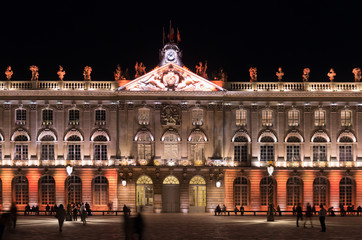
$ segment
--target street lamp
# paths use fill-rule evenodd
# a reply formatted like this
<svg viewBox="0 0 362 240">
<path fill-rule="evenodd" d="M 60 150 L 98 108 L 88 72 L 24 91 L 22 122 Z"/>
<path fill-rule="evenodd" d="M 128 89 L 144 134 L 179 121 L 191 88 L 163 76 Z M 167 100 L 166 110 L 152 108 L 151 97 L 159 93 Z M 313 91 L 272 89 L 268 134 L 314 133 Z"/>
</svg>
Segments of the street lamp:
<svg viewBox="0 0 362 240">
<path fill-rule="evenodd" d="M 274 171 L 274 167 L 272 163 L 269 163 L 268 167 L 267 165 L 267 172 L 269 173 L 268 182 L 268 208 L 267 217 L 267 221 L 274 221 L 274 215 L 273 198 L 273 182 L 272 175 Z"/>
<path fill-rule="evenodd" d="M 72 212 L 70 200 L 71 196 L 71 181 L 70 177 L 73 171 L 73 168 L 69 163 L 66 167 L 66 171 L 68 175 L 67 180 L 67 193 L 68 197 L 67 210 L 66 221 L 71 221 L 72 219 L 72 217 L 71 212 Z"/>
</svg>

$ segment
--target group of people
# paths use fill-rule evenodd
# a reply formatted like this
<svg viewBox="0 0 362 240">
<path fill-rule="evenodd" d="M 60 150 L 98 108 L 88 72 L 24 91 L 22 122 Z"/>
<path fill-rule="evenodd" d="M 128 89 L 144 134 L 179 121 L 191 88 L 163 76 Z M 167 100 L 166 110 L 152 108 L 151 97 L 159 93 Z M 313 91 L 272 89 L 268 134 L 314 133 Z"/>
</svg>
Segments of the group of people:
<svg viewBox="0 0 362 240">
<path fill-rule="evenodd" d="M 29 204 L 28 203 L 25 207 L 25 210 L 24 215 L 39 215 L 39 207 L 38 205 L 34 206 L 34 204 L 31 208 Z"/>
<path fill-rule="evenodd" d="M 306 228 L 306 227 L 308 220 L 310 224 L 313 229 L 313 224 L 312 219 L 313 213 L 316 213 L 315 206 L 312 207 L 308 202 L 306 208 L 306 209 L 304 217 L 305 217 L 304 222 L 304 228 Z M 320 208 L 319 213 L 318 213 L 321 226 L 321 232 L 326 232 L 326 230 L 325 219 L 327 215 L 327 211 L 321 203 Z M 296 226 L 299 227 L 299 221 L 303 221 L 303 210 L 300 203 L 295 207 L 293 207 L 293 215 L 295 215 L 296 213 L 297 218 L 296 222 Z"/>
<path fill-rule="evenodd" d="M 72 204 L 71 209 L 72 207 L 72 211 L 73 221 L 77 221 L 78 214 L 81 218 L 81 222 L 82 221 L 84 225 L 86 222 L 86 218 L 91 215 L 91 211 L 90 206 L 88 203 L 80 203 L 76 204 Z"/>
</svg>

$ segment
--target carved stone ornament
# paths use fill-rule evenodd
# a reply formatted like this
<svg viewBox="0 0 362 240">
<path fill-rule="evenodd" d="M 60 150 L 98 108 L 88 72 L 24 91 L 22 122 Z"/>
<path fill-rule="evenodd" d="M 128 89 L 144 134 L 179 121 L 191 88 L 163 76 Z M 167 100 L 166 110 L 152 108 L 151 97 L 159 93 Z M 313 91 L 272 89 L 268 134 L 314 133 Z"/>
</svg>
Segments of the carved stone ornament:
<svg viewBox="0 0 362 240">
<path fill-rule="evenodd" d="M 180 125 L 181 123 L 181 112 L 179 108 L 175 106 L 170 105 L 166 105 L 162 107 L 160 114 L 160 119 L 161 125 Z"/>
<path fill-rule="evenodd" d="M 222 91 L 223 89 L 215 84 L 205 79 L 198 76 L 187 69 L 171 63 L 160 67 L 121 87 L 117 90 L 140 91 Z"/>
</svg>

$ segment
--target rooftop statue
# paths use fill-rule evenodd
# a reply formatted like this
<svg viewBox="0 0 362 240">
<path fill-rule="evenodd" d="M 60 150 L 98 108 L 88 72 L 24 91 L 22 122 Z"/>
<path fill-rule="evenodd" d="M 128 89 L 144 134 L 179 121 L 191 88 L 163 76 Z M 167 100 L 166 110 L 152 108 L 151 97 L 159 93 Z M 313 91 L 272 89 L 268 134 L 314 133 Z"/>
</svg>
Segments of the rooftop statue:
<svg viewBox="0 0 362 240">
<path fill-rule="evenodd" d="M 304 68 L 302 78 L 303 76 L 303 82 L 308 82 L 310 75 L 309 77 L 310 71 L 310 69 L 308 68 Z"/>
<path fill-rule="evenodd" d="M 327 75 L 328 76 L 330 81 L 333 82 L 334 79 L 336 75 L 335 70 L 334 72 L 333 68 L 331 68 Z"/>
<path fill-rule="evenodd" d="M 85 67 L 83 72 L 84 80 L 89 81 L 91 81 L 91 76 L 92 68 L 89 66 L 87 66 Z"/>
<path fill-rule="evenodd" d="M 256 82 L 257 80 L 257 68 L 255 67 L 250 67 L 249 71 L 250 77 L 250 82 Z"/>
<path fill-rule="evenodd" d="M 354 68 L 352 72 L 354 75 L 355 82 L 360 82 L 361 78 L 361 69 L 359 68 Z"/>
<path fill-rule="evenodd" d="M 281 67 L 279 67 L 278 70 L 278 72 L 276 72 L 276 76 L 277 76 L 279 82 L 281 82 L 284 75 L 284 72 L 283 72 Z"/>
<path fill-rule="evenodd" d="M 145 65 L 141 62 L 138 65 L 138 62 L 136 62 L 135 69 L 135 78 L 137 78 L 145 74 L 146 74 L 145 68 L 146 69 Z"/>
<path fill-rule="evenodd" d="M 223 68 L 220 68 L 218 72 L 214 72 L 213 75 L 213 79 L 217 81 L 219 81 L 226 82 L 227 80 L 227 75 L 224 71 Z"/>
<path fill-rule="evenodd" d="M 201 61 L 198 63 L 200 64 L 195 66 L 196 70 L 196 74 L 206 79 L 208 78 L 208 76 L 206 72 L 207 68 L 207 61 L 205 61 L 205 63 L 204 67 Z"/>
<path fill-rule="evenodd" d="M 59 64 L 59 69 L 57 73 L 60 80 L 62 81 L 63 80 L 66 73 L 62 66 L 60 65 Z"/>
<path fill-rule="evenodd" d="M 31 65 L 29 69 L 32 73 L 31 81 L 32 79 L 32 81 L 35 80 L 35 81 L 38 80 L 39 75 L 38 70 L 39 72 L 39 68 L 37 66 L 33 65 L 32 66 Z"/>
<path fill-rule="evenodd" d="M 114 73 L 115 82 L 116 81 L 121 80 L 121 73 L 122 73 L 120 65 L 117 65 L 116 69 Z"/>
<path fill-rule="evenodd" d="M 11 70 L 11 66 L 8 66 L 5 72 L 5 73 L 7 80 L 11 80 L 13 73 L 12 68 Z"/>
</svg>

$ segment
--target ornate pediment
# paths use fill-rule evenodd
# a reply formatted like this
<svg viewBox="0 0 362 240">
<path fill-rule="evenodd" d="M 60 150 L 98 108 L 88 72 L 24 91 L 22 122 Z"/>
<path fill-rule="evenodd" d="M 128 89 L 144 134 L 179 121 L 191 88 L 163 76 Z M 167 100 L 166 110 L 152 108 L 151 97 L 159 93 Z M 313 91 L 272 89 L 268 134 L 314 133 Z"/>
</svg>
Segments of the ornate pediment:
<svg viewBox="0 0 362 240">
<path fill-rule="evenodd" d="M 118 91 L 223 91 L 224 89 L 213 83 L 197 75 L 186 68 L 185 67 L 181 67 L 173 63 L 169 63 L 161 67 L 158 67 L 150 72 L 118 88 Z"/>
</svg>

